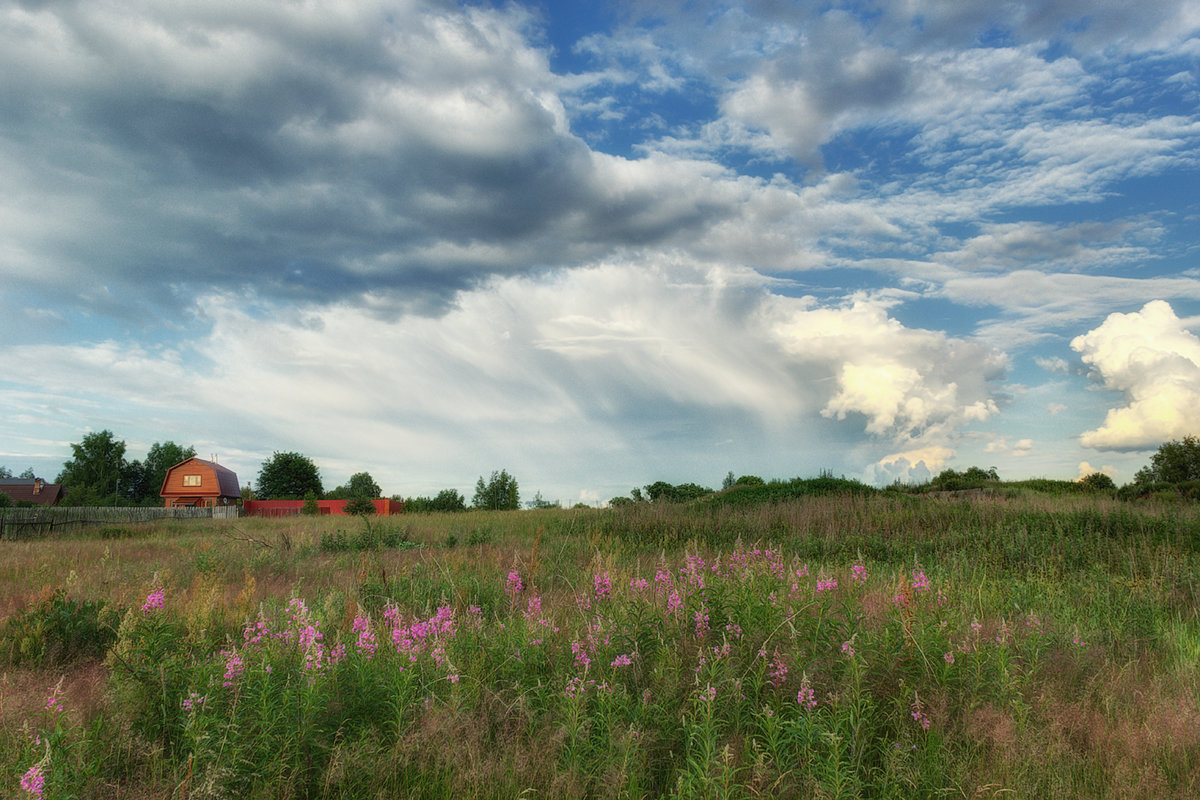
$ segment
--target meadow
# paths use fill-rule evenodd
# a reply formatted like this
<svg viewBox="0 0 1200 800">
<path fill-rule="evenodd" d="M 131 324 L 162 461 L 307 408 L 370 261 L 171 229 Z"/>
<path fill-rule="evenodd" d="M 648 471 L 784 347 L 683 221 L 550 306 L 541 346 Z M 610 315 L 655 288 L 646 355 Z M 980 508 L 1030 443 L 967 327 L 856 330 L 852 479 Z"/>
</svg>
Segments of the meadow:
<svg viewBox="0 0 1200 800">
<path fill-rule="evenodd" d="M 404 515 L 367 521 L 342 518 L 195 520 L 94 528 L 54 539 L 0 542 L 0 773 L 4 795 L 24 798 L 377 797 L 448 798 L 1068 797 L 1081 798 L 1195 798 L 1200 794 L 1200 513 L 1194 504 L 1120 501 L 1101 495 L 1053 496 L 1014 490 L 968 500 L 895 494 L 818 496 L 763 504 L 634 504 L 618 508 Z"/>
</svg>

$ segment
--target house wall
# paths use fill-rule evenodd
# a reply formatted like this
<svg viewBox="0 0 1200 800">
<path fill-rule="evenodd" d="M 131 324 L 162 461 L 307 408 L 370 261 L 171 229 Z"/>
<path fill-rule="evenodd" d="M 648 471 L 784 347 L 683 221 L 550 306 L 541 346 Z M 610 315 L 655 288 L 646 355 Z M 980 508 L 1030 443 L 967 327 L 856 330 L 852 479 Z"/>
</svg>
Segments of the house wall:
<svg viewBox="0 0 1200 800">
<path fill-rule="evenodd" d="M 164 506 L 169 507 L 174 506 L 179 499 L 201 498 L 199 505 L 207 506 L 232 505 L 236 503 L 235 499 L 221 497 L 218 477 L 213 469 L 205 464 L 193 461 L 179 465 L 168 472 L 161 494 L 164 499 Z M 200 486 L 184 486 L 184 477 L 191 475 L 200 475 Z"/>
<path fill-rule="evenodd" d="M 171 470 L 166 477 L 162 492 L 163 496 L 209 496 L 214 497 L 219 496 L 219 483 L 215 473 L 210 467 L 190 461 Z M 201 479 L 200 486 L 184 486 L 184 475 L 199 475 Z"/>
</svg>

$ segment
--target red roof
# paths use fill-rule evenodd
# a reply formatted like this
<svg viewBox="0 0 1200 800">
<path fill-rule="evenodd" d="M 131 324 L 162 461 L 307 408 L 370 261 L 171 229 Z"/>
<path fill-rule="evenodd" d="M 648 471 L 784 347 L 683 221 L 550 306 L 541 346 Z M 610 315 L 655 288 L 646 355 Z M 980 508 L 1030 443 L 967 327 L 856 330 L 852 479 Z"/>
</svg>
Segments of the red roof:
<svg viewBox="0 0 1200 800">
<path fill-rule="evenodd" d="M 62 499 L 64 491 L 62 485 L 45 483 L 42 479 L 17 479 L 12 480 L 0 480 L 0 492 L 9 496 L 15 503 L 19 501 L 27 501 L 39 505 L 55 505 Z"/>
</svg>

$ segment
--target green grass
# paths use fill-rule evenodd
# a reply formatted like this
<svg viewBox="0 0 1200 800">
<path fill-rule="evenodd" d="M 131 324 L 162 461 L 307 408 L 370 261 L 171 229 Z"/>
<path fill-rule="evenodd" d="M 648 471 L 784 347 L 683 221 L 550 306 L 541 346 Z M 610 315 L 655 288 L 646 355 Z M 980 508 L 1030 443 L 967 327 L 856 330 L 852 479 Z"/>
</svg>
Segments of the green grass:
<svg viewBox="0 0 1200 800">
<path fill-rule="evenodd" d="M 945 796 L 1190 797 L 1200 795 L 1200 513 L 1182 503 L 1125 505 L 1103 496 L 1023 493 L 962 500 L 874 492 L 824 494 L 620 508 L 425 515 L 375 521 L 372 534 L 340 531 L 327 520 L 240 520 L 234 526 L 192 522 L 4 545 L 9 565 L 4 626 L 43 631 L 43 645 L 10 652 L 0 711 L 0 764 L 13 792 L 30 768 L 44 770 L 48 796 L 448 797 L 941 797 Z M 72 635 L 104 653 L 104 666 L 29 655 L 64 652 L 58 641 Z M 71 674 L 97 669 L 102 686 L 84 692 Z M 164 607 L 144 604 L 161 587 Z"/>
</svg>

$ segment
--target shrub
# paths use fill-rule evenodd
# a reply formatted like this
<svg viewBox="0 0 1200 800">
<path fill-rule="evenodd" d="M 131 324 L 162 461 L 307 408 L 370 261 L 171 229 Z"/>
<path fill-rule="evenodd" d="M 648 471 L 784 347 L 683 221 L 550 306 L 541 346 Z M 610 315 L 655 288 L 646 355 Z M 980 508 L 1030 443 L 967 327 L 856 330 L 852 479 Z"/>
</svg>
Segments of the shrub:
<svg viewBox="0 0 1200 800">
<path fill-rule="evenodd" d="M 53 595 L 34 606 L 7 619 L 0 631 L 0 659 L 10 664 L 40 666 L 59 665 L 103 656 L 116 637 L 116 629 L 121 615 L 100 602 L 75 600 L 67 597 L 60 588 Z"/>
<path fill-rule="evenodd" d="M 1115 490 L 1117 487 L 1111 477 L 1101 472 L 1094 472 L 1082 478 L 1079 482 L 1086 488 L 1092 490 L 1102 491 Z"/>
</svg>

